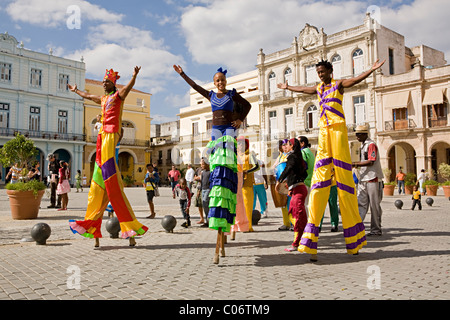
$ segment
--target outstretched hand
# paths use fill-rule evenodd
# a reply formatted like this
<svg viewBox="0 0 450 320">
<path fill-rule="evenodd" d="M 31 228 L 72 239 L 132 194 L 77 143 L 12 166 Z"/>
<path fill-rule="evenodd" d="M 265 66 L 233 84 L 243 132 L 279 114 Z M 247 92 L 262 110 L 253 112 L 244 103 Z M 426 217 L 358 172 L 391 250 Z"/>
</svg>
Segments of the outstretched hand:
<svg viewBox="0 0 450 320">
<path fill-rule="evenodd" d="M 135 66 L 133 74 L 133 77 L 136 77 L 139 73 L 141 69 L 141 67 Z"/>
<path fill-rule="evenodd" d="M 374 71 L 380 68 L 386 61 L 386 58 L 384 61 L 380 62 L 379 63 L 379 58 L 374 64 L 371 69 L 373 70 L 371 71 Z"/>
<path fill-rule="evenodd" d="M 177 65 L 173 65 L 174 70 L 179 74 L 183 73 L 183 70 L 181 66 Z"/>
<path fill-rule="evenodd" d="M 286 80 L 286 83 L 281 83 L 277 84 L 277 87 L 280 89 L 286 90 L 288 87 L 288 83 Z"/>
<path fill-rule="evenodd" d="M 72 86 L 69 84 L 67 84 L 67 88 L 68 87 L 70 91 L 75 92 L 77 89 L 77 85 L 76 84 L 73 86 Z"/>
</svg>

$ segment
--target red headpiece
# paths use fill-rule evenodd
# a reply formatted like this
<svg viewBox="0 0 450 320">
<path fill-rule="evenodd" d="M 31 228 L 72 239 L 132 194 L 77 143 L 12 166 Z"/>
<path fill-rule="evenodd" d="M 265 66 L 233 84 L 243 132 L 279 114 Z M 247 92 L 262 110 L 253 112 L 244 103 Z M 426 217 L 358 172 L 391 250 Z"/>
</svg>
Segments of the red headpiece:
<svg viewBox="0 0 450 320">
<path fill-rule="evenodd" d="M 120 77 L 118 74 L 118 72 L 114 72 L 114 70 L 113 69 L 107 70 L 106 69 L 106 73 L 104 77 L 103 81 L 108 80 L 109 80 L 113 83 L 116 84 L 116 81 L 121 78 Z"/>
</svg>

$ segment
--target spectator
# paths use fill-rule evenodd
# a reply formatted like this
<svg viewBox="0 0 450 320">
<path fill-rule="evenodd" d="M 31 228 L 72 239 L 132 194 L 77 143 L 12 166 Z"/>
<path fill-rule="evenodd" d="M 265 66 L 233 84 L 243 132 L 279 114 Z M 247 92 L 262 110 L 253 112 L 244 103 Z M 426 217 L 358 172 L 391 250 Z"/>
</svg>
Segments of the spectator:
<svg viewBox="0 0 450 320">
<path fill-rule="evenodd" d="M 358 205 L 359 211 L 362 221 L 364 220 L 370 206 L 371 214 L 371 221 L 370 232 L 366 236 L 381 236 L 382 232 L 381 227 L 381 218 L 382 214 L 381 203 L 383 192 L 382 181 L 383 175 L 378 148 L 374 141 L 368 137 L 368 130 L 367 126 L 358 126 L 356 129 L 356 137 L 358 141 L 362 143 L 360 151 L 360 161 L 351 163 L 353 167 L 360 168 L 359 174 L 360 174 L 358 186 Z"/>
<path fill-rule="evenodd" d="M 180 178 L 181 174 L 175 167 L 176 166 L 172 165 L 172 170 L 170 170 L 168 174 L 168 178 L 170 182 L 173 194 L 173 198 L 175 199 L 175 195 L 174 190 L 175 187 L 178 183 L 178 179 Z"/>
<path fill-rule="evenodd" d="M 187 183 L 187 187 L 191 190 L 192 190 L 192 186 L 194 179 L 195 172 L 191 164 L 188 164 L 187 166 L 187 170 L 185 174 L 185 178 Z"/>
<path fill-rule="evenodd" d="M 396 176 L 396 181 L 398 185 L 398 191 L 400 195 L 403 191 L 403 194 L 405 194 L 405 180 L 406 174 L 402 172 L 402 167 L 400 167 L 399 171 Z"/>
</svg>

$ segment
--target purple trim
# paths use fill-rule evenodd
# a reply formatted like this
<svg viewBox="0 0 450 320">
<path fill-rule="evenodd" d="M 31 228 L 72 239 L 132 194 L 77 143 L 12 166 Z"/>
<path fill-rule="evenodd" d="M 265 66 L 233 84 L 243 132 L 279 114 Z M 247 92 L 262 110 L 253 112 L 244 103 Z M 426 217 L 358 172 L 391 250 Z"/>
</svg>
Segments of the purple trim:
<svg viewBox="0 0 450 320">
<path fill-rule="evenodd" d="M 331 158 L 326 158 L 316 161 L 315 166 L 315 170 L 316 170 L 321 167 L 332 164 L 333 158 L 329 157 Z"/>
<path fill-rule="evenodd" d="M 331 186 L 331 178 L 330 180 L 324 181 L 319 182 L 315 184 L 311 187 L 311 191 L 315 189 L 325 188 Z"/>
<path fill-rule="evenodd" d="M 322 105 L 326 103 L 333 102 L 334 102 L 338 103 L 342 105 L 342 101 L 340 99 L 336 98 L 324 98 L 326 99 L 322 99 L 320 102 L 320 105 Z"/>
<path fill-rule="evenodd" d="M 352 165 L 343 161 L 335 159 L 333 159 L 333 162 L 335 166 L 342 168 L 349 171 L 352 171 Z"/>
<path fill-rule="evenodd" d="M 363 237 L 362 238 L 357 240 L 357 242 L 346 244 L 346 249 L 350 250 L 355 249 L 360 246 L 363 242 L 366 242 L 366 238 L 365 236 Z"/>
<path fill-rule="evenodd" d="M 300 242 L 300 246 L 301 245 L 308 247 L 308 248 L 317 250 L 317 246 L 318 246 L 317 242 L 314 242 L 310 239 L 306 238 L 302 238 Z"/>
<path fill-rule="evenodd" d="M 359 223 L 358 223 L 352 227 L 345 229 L 344 230 L 344 237 L 346 238 L 353 237 L 360 233 L 361 231 L 365 231 L 365 227 L 363 223 L 361 222 Z"/>
<path fill-rule="evenodd" d="M 315 226 L 314 224 L 310 223 L 308 223 L 305 227 L 304 231 L 302 232 L 307 233 L 311 233 L 318 237 L 320 228 Z"/>
<path fill-rule="evenodd" d="M 116 165 L 114 158 L 110 158 L 109 160 L 104 163 L 101 167 L 103 179 L 105 181 L 115 174 L 116 174 L 116 170 L 115 163 Z"/>
<path fill-rule="evenodd" d="M 323 111 L 322 109 L 321 117 L 322 117 L 324 113 L 325 115 L 325 111 L 329 111 L 334 113 L 344 119 L 345 119 L 345 117 L 342 113 L 331 107 L 325 104 L 322 105 Z"/>
<path fill-rule="evenodd" d="M 355 188 L 348 186 L 339 182 L 336 182 L 338 188 L 349 193 L 354 195 L 355 193 Z"/>
</svg>

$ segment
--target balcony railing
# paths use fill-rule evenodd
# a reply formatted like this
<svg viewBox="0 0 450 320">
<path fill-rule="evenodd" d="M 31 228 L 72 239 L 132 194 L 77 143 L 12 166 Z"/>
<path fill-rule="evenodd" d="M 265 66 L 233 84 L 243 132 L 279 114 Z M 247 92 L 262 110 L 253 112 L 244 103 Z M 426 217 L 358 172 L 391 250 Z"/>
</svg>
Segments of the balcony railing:
<svg viewBox="0 0 450 320">
<path fill-rule="evenodd" d="M 411 129 L 415 129 L 417 126 L 414 121 L 413 119 L 404 119 L 402 120 L 398 120 L 386 121 L 385 124 L 385 131 L 395 131 Z"/>
<path fill-rule="evenodd" d="M 439 117 L 436 119 L 428 119 L 429 125 L 430 128 L 439 127 L 446 127 L 448 122 L 447 117 Z"/>
<path fill-rule="evenodd" d="M 152 145 L 151 144 L 149 140 L 148 140 L 128 139 L 125 139 L 125 138 L 121 140 L 120 145 L 125 146 L 145 147 L 148 148 Z M 97 141 L 97 136 L 88 136 L 86 141 L 90 143 L 96 143 Z"/>
<path fill-rule="evenodd" d="M 19 133 L 29 138 L 34 139 L 54 140 L 71 141 L 85 141 L 86 137 L 84 134 L 62 133 L 55 132 L 39 131 L 33 131 L 24 129 L 6 128 L 0 128 L 0 136 L 5 137 L 14 137 L 18 133 Z"/>
</svg>

